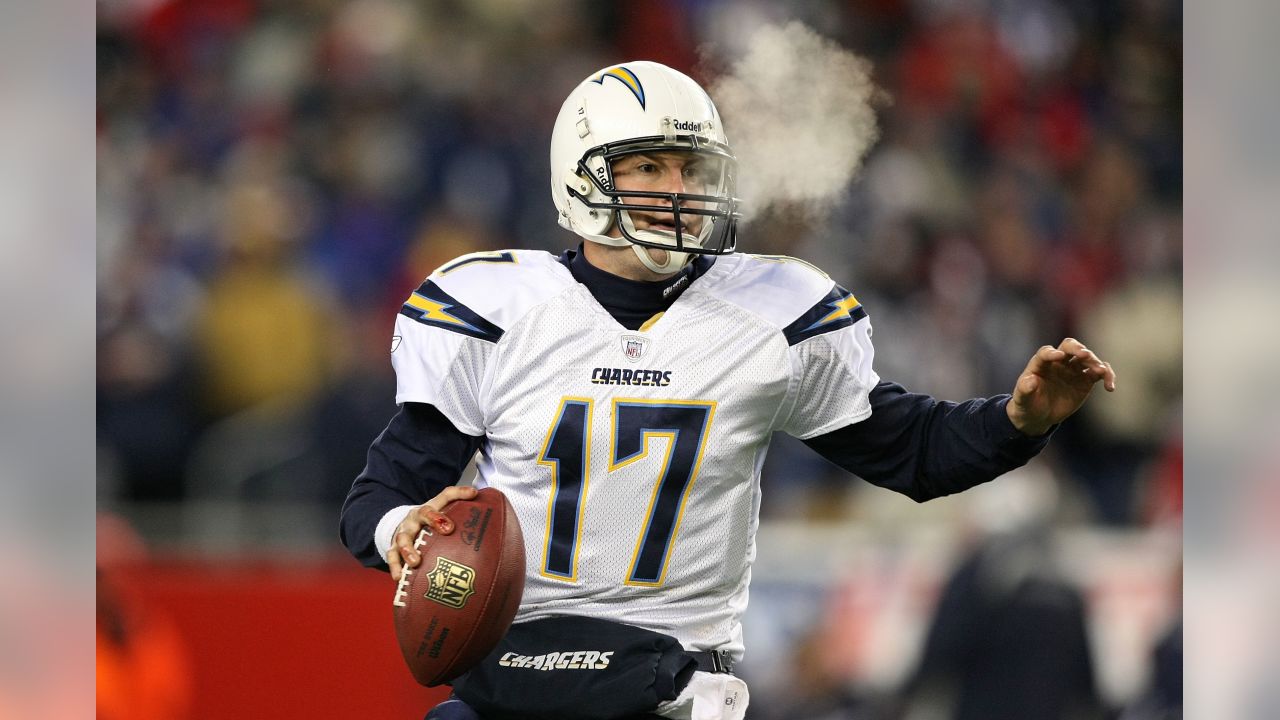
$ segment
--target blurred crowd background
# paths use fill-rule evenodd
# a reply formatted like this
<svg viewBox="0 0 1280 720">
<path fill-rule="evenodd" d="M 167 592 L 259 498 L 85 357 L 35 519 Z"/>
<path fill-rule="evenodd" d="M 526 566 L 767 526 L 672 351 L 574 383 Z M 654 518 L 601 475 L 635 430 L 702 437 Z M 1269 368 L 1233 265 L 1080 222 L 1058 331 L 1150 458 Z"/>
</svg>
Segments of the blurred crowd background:
<svg viewBox="0 0 1280 720">
<path fill-rule="evenodd" d="M 918 507 L 864 484 L 779 436 L 764 475 L 762 558 L 790 527 L 867 529 L 873 539 L 906 524 L 937 529 L 909 542 L 925 578 L 903 662 L 881 669 L 908 697 L 979 654 L 1003 650 L 964 645 L 965 626 L 1027 624 L 1025 635 L 1062 650 L 1072 669 L 1019 661 L 1026 671 L 1076 672 L 1060 698 L 1027 698 L 1068 707 L 1084 696 L 1129 718 L 1165 717 L 1150 696 L 1177 637 L 1179 531 L 1182 511 L 1182 4 L 1170 0 L 117 0 L 99 2 L 97 27 L 97 450 L 99 511 L 124 518 L 159 552 L 221 541 L 249 554 L 287 539 L 322 539 L 336 550 L 336 513 L 369 444 L 394 413 L 394 375 L 387 354 L 396 308 L 433 268 L 466 251 L 576 247 L 578 239 L 557 226 L 548 191 L 548 143 L 554 115 L 567 92 L 592 70 L 629 59 L 659 60 L 708 83 L 731 64 L 756 27 L 795 19 L 873 62 L 882 135 L 857 179 L 823 218 L 781 208 L 751 222 L 740 234 L 743 251 L 791 254 L 815 263 L 852 291 L 869 310 L 881 377 L 950 400 L 1008 392 L 1034 348 L 1079 336 L 1118 369 L 1120 393 L 1094 398 L 1008 488 L 968 501 Z M 1106 692 L 1098 690 L 1097 596 L 1069 569 L 1055 577 L 1059 538 L 1073 537 L 1065 564 L 1098 548 L 1070 533 L 1109 538 L 1159 587 L 1163 602 L 1148 602 L 1145 625 L 1126 645 L 1143 644 L 1144 664 Z M 857 662 L 815 650 L 834 617 L 857 612 L 859 592 L 827 603 L 782 649 L 811 682 L 761 679 L 752 717 L 871 717 L 858 688 Z M 198 540 L 174 517 L 193 517 L 192 507 L 307 507 L 325 521 L 253 535 L 253 546 L 219 536 L 218 523 L 205 520 Z M 972 623 L 928 622 L 937 601 Z M 953 717 L 1005 717 L 977 704 Z M 814 703 L 808 714 L 795 715 L 802 694 Z M 244 529 L 243 521 L 224 523 L 222 535 Z"/>
</svg>

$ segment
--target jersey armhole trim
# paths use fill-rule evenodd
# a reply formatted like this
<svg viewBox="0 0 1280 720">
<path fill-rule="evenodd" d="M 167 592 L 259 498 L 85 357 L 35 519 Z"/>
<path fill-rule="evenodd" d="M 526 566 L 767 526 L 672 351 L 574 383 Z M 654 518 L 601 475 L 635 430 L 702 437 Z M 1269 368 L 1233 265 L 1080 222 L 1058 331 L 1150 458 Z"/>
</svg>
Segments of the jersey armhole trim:
<svg viewBox="0 0 1280 720">
<path fill-rule="evenodd" d="M 869 404 L 866 408 L 852 415 L 836 419 L 809 433 L 795 437 L 801 440 L 807 440 L 862 421 L 866 419 L 872 414 L 872 410 Z"/>
</svg>

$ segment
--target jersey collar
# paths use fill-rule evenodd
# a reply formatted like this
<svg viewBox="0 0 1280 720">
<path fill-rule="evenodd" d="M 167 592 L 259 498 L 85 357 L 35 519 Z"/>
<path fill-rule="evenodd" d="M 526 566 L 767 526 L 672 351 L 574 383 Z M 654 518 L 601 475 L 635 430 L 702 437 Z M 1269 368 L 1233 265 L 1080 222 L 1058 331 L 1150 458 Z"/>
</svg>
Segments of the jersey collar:
<svg viewBox="0 0 1280 720">
<path fill-rule="evenodd" d="M 697 256 L 676 275 L 660 281 L 637 281 L 617 276 L 595 267 L 588 262 L 581 243 L 576 250 L 566 250 L 559 259 L 570 271 L 576 281 L 584 285 L 601 306 L 623 326 L 633 330 L 657 313 L 666 311 L 690 286 L 714 264 L 714 256 Z"/>
</svg>

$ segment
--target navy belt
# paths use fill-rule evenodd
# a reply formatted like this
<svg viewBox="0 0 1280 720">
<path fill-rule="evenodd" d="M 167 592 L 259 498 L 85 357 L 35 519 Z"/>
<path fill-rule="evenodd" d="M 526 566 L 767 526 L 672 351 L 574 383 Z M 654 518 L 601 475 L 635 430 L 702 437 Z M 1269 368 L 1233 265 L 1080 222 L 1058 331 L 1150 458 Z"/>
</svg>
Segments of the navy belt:
<svg viewBox="0 0 1280 720">
<path fill-rule="evenodd" d="M 732 673 L 733 659 L 727 651 L 717 650 L 713 651 L 685 651 L 696 660 L 700 671 L 712 673 Z"/>
</svg>

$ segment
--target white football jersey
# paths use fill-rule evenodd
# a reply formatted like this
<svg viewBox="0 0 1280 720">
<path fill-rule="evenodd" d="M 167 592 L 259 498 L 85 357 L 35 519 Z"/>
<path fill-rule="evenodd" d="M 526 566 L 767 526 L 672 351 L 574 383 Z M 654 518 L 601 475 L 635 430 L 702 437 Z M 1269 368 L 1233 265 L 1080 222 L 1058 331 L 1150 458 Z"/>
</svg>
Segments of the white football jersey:
<svg viewBox="0 0 1280 720">
<path fill-rule="evenodd" d="M 526 545 L 527 581 L 517 622 L 572 613 L 629 623 L 673 635 L 689 650 L 723 649 L 742 657 L 741 619 L 746 605 L 760 501 L 760 472 L 772 432 L 780 430 L 805 439 L 857 422 L 871 414 L 868 393 L 876 384 L 869 321 L 856 299 L 811 265 L 791 258 L 740 254 L 722 256 L 663 313 L 636 332 L 620 326 L 554 255 L 536 250 L 466 255 L 434 272 L 407 301 L 397 319 L 392 356 L 398 379 L 397 402 L 432 403 L 464 433 L 484 437 L 476 484 L 504 491 L 519 517 Z"/>
</svg>

